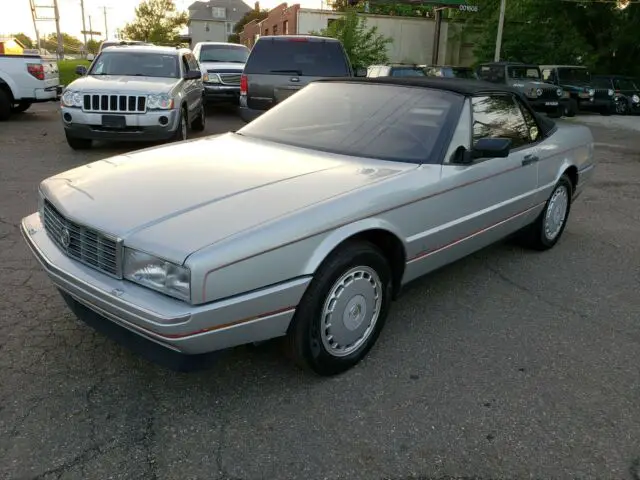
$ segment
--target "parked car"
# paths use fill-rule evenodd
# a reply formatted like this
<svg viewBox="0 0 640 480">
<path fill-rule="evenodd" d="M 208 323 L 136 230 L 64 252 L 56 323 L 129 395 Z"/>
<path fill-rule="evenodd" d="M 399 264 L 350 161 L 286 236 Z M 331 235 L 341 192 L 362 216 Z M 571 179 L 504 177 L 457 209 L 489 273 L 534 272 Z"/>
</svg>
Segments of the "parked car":
<svg viewBox="0 0 640 480">
<path fill-rule="evenodd" d="M 445 65 L 441 66 L 423 65 L 422 67 L 427 75 L 433 77 L 455 78 L 476 79 L 478 78 L 474 71 L 473 68 L 464 66 L 451 66 Z"/>
<path fill-rule="evenodd" d="M 593 84 L 590 73 L 586 67 L 582 66 L 560 65 L 541 65 L 542 76 L 545 81 L 560 87 L 569 92 L 570 96 L 568 108 L 568 112 L 572 113 L 582 111 L 594 111 L 606 116 L 611 114 L 615 109 L 614 94 L 613 89 L 603 88 L 596 88 Z"/>
<path fill-rule="evenodd" d="M 62 89 L 59 79 L 59 72 L 57 62 L 53 57 L 46 58 L 38 54 L 12 55 L 0 54 L 0 121 L 9 119 L 12 113 L 21 113 L 30 108 L 33 103 L 56 101 L 59 97 Z"/>
<path fill-rule="evenodd" d="M 48 178 L 39 185 L 39 211 L 21 220 L 23 237 L 75 313 L 90 324 L 134 332 L 144 354 L 160 349 L 167 355 L 197 354 L 282 336 L 293 359 L 322 375 L 337 374 L 357 364 L 377 341 L 392 303 L 404 284 L 516 232 L 524 243 L 540 251 L 554 247 L 564 232 L 572 203 L 583 191 L 594 171 L 594 146 L 590 128 L 577 124 L 557 124 L 533 111 L 521 92 L 476 80 L 380 77 L 317 80 L 238 131 L 104 159 Z"/>
<path fill-rule="evenodd" d="M 293 94 L 312 81 L 325 77 L 348 77 L 354 75 L 352 66 L 340 41 L 332 38 L 307 35 L 281 35 L 277 36 L 262 36 L 255 43 L 247 60 L 241 80 L 240 93 L 240 116 L 245 122 L 249 122 Z M 360 76 L 366 76 L 366 70 L 354 72 Z"/>
<path fill-rule="evenodd" d="M 240 88 L 240 81 L 243 70 L 250 51 L 246 46 L 232 43 L 214 42 L 200 42 L 195 45 L 193 52 L 200 65 L 204 75 L 205 99 L 207 103 L 228 102 L 239 104 Z"/>
<path fill-rule="evenodd" d="M 618 75 L 597 75 L 592 77 L 593 87 L 604 89 L 614 89 L 615 112 L 620 115 L 632 114 L 636 114 L 640 112 L 640 86 L 634 81 L 633 77 Z"/>
<path fill-rule="evenodd" d="M 98 53 L 102 52 L 102 50 L 108 47 L 115 46 L 133 46 L 154 45 L 151 43 L 143 41 L 131 40 L 119 40 L 115 39 L 113 40 L 106 40 L 101 43 L 99 49 Z"/>
<path fill-rule="evenodd" d="M 569 108 L 569 94 L 559 87 L 542 81 L 541 72 L 537 65 L 514 62 L 492 62 L 480 64 L 476 70 L 476 74 L 479 79 L 493 83 L 508 85 L 519 90 L 526 96 L 529 103 L 535 111 L 547 113 L 551 117 L 561 117 L 564 113 L 568 116 L 575 116 L 575 111 Z"/>
<path fill-rule="evenodd" d="M 100 53 L 89 68 L 78 66 L 77 73 L 83 76 L 69 84 L 63 93 L 61 113 L 67 141 L 72 149 L 86 149 L 91 147 L 94 140 L 122 141 L 138 141 L 187 140 L 189 127 L 198 132 L 205 129 L 204 90 L 200 66 L 190 50 L 156 46 L 119 46 L 107 48 Z"/>
<path fill-rule="evenodd" d="M 381 77 L 385 76 L 396 77 L 422 77 L 426 76 L 424 70 L 419 66 L 412 64 L 390 64 L 388 65 L 373 65 L 368 67 L 367 72 L 367 77 Z"/>
</svg>

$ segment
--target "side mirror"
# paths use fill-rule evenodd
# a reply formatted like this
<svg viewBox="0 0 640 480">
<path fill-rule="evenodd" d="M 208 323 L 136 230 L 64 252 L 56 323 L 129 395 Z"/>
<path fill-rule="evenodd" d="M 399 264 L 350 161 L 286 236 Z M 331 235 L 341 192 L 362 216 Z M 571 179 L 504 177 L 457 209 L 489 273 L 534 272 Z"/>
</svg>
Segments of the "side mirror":
<svg viewBox="0 0 640 480">
<path fill-rule="evenodd" d="M 356 77 L 367 77 L 367 69 L 363 68 L 357 68 L 355 74 Z"/>
<path fill-rule="evenodd" d="M 456 163 L 465 164 L 471 164 L 475 160 L 485 158 L 505 158 L 509 155 L 512 142 L 511 139 L 505 138 L 480 138 L 471 150 L 465 150 L 456 156 Z"/>
<path fill-rule="evenodd" d="M 87 67 L 83 65 L 78 65 L 77 67 L 76 65 L 75 73 L 78 75 L 82 76 L 86 75 L 87 71 Z"/>
<path fill-rule="evenodd" d="M 200 71 L 192 70 L 185 74 L 185 79 L 190 80 L 202 79 L 202 74 Z"/>
</svg>

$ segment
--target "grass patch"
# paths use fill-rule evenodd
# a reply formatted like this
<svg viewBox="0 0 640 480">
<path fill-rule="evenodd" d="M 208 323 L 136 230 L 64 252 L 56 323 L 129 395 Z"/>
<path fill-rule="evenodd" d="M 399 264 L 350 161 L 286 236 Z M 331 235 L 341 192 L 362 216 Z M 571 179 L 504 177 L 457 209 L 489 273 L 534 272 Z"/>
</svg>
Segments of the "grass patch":
<svg viewBox="0 0 640 480">
<path fill-rule="evenodd" d="M 75 68 L 79 65 L 83 65 L 88 68 L 91 62 L 86 60 L 62 60 L 58 62 L 60 82 L 61 85 L 67 85 L 73 81 L 79 77 L 75 72 Z"/>
</svg>

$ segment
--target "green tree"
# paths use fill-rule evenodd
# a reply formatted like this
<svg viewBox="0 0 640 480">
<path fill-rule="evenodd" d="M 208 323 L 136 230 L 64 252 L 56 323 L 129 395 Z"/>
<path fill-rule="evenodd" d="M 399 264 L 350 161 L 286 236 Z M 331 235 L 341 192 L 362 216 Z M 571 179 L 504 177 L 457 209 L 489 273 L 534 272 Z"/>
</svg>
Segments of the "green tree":
<svg viewBox="0 0 640 480">
<path fill-rule="evenodd" d="M 312 34 L 339 39 L 340 40 L 354 68 L 365 68 L 373 64 L 384 63 L 388 62 L 387 47 L 394 40 L 379 33 L 377 26 L 367 27 L 367 21 L 365 17 L 358 14 L 355 8 L 347 8 L 343 17 L 329 24 L 328 27 L 318 32 L 312 32 Z"/>
<path fill-rule="evenodd" d="M 250 21 L 255 20 L 259 22 L 267 18 L 269 10 L 267 9 L 263 9 L 257 10 L 253 9 L 245 14 L 236 24 L 233 29 L 233 33 L 228 36 L 228 41 L 234 43 L 240 43 L 240 39 L 239 35 L 242 31 L 247 23 L 252 22 Z"/>
<path fill-rule="evenodd" d="M 82 49 L 82 42 L 78 38 L 66 33 L 61 33 L 63 46 L 63 52 L 66 54 L 79 54 Z M 57 52 L 57 34 L 52 33 L 41 38 L 42 47 L 51 52 Z"/>
<path fill-rule="evenodd" d="M 14 37 L 26 48 L 29 49 L 35 48 L 34 42 L 30 37 L 23 33 L 18 33 L 11 35 Z"/>
<path fill-rule="evenodd" d="M 99 41 L 95 40 L 88 40 L 87 43 L 86 47 L 87 53 L 97 54 L 99 49 L 100 43 Z"/>
<path fill-rule="evenodd" d="M 122 31 L 124 37 L 133 40 L 138 40 L 151 42 L 157 44 L 173 45 L 179 42 L 180 30 L 188 23 L 188 16 L 186 12 L 178 12 L 175 3 L 171 0 L 144 0 L 135 10 L 135 19 L 130 23 L 126 24 Z"/>
</svg>

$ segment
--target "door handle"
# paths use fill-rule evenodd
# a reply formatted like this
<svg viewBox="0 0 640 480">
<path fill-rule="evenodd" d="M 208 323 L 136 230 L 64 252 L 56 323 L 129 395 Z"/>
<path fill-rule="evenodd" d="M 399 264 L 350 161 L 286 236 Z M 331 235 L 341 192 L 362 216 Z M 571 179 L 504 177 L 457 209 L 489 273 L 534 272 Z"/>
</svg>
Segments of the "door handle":
<svg viewBox="0 0 640 480">
<path fill-rule="evenodd" d="M 539 157 L 537 155 L 529 154 L 530 155 L 526 155 L 522 161 L 522 165 L 524 166 L 529 165 L 538 161 L 539 161 Z"/>
</svg>

